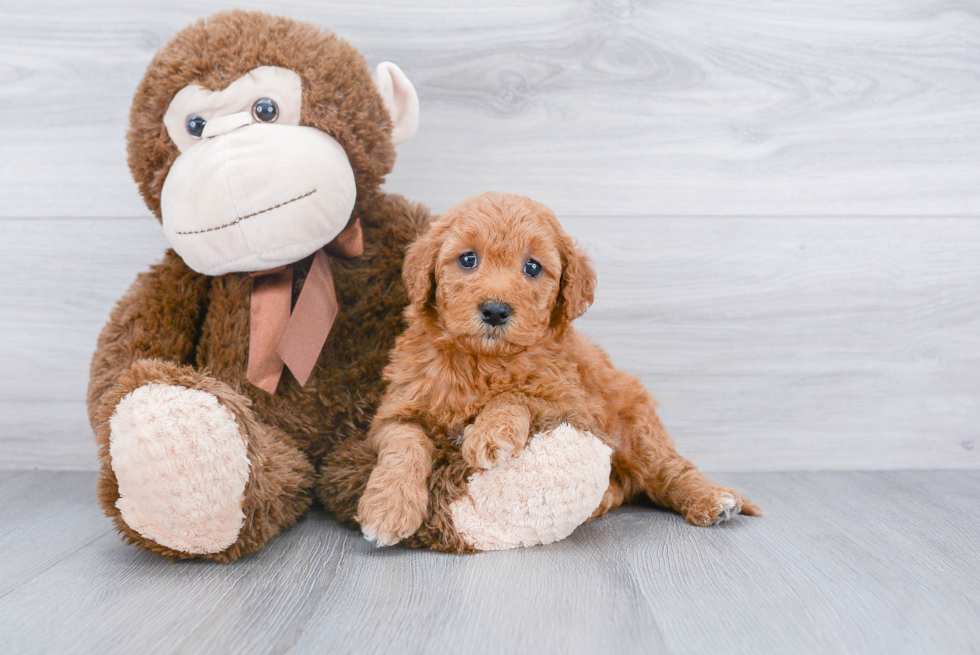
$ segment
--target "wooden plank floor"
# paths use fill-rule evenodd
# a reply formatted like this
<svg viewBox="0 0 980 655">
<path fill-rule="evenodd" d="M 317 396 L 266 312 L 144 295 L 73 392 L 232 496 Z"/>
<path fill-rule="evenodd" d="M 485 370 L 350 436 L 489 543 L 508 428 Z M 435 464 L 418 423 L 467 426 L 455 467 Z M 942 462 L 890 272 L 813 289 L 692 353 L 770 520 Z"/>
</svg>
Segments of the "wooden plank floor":
<svg viewBox="0 0 980 655">
<path fill-rule="evenodd" d="M 715 477 L 744 491 L 769 512 L 763 519 L 741 519 L 714 529 L 690 528 L 674 515 L 649 508 L 627 507 L 580 529 L 565 541 L 547 547 L 462 557 L 396 548 L 380 550 L 316 512 L 255 556 L 227 566 L 202 563 L 172 563 L 124 546 L 93 502 L 93 473 L 0 471 L 0 641 L 4 652 L 467 653 L 974 653 L 980 651 L 980 525 L 976 511 L 980 471 L 917 471 L 862 473 L 726 473 Z"/>
</svg>

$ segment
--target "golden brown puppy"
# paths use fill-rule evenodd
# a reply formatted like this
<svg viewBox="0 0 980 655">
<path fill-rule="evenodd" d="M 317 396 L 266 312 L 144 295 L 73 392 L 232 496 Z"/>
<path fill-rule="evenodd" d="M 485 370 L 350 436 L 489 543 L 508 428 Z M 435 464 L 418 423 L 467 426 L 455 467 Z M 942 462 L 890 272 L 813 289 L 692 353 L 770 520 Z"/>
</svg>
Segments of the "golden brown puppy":
<svg viewBox="0 0 980 655">
<path fill-rule="evenodd" d="M 408 249 L 403 272 L 411 303 L 406 312 L 408 330 L 398 338 L 385 374 L 390 384 L 368 438 L 379 459 L 358 506 L 358 519 L 366 536 L 386 546 L 413 534 L 425 520 L 433 450 L 429 434 L 462 431 L 462 454 L 470 465 L 484 469 L 522 449 L 530 434 L 565 422 L 598 435 L 614 450 L 610 485 L 594 517 L 644 494 L 659 505 L 679 512 L 690 523 L 703 526 L 727 520 L 737 513 L 760 515 L 760 510 L 735 491 L 711 482 L 676 452 L 655 411 L 656 404 L 637 378 L 614 368 L 605 352 L 577 333 L 570 323 L 585 312 L 593 300 L 596 278 L 592 265 L 547 207 L 521 196 L 490 193 L 463 201 L 430 226 L 429 231 Z"/>
</svg>

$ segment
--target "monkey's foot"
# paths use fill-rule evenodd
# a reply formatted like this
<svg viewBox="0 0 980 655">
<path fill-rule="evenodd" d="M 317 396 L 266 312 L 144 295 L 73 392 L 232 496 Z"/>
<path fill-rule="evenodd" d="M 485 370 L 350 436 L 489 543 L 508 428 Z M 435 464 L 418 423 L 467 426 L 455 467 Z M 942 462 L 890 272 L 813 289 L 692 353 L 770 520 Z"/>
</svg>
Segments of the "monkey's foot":
<svg viewBox="0 0 980 655">
<path fill-rule="evenodd" d="M 474 474 L 469 481 L 467 494 L 453 503 L 450 509 L 455 527 L 470 547 L 479 550 L 497 550 L 551 543 L 567 537 L 578 526 L 588 520 L 599 506 L 609 485 L 612 450 L 590 433 L 579 431 L 567 424 L 561 424 L 552 431 L 535 435 L 524 449 L 516 455 Z"/>
<path fill-rule="evenodd" d="M 127 525 L 144 537 L 168 548 L 192 554 L 218 553 L 234 544 L 244 523 L 243 502 L 250 467 L 244 436 L 233 414 L 213 394 L 176 385 L 146 384 L 135 389 L 119 402 L 110 420 L 110 453 L 112 470 L 117 478 L 119 495 L 116 505 Z"/>
</svg>

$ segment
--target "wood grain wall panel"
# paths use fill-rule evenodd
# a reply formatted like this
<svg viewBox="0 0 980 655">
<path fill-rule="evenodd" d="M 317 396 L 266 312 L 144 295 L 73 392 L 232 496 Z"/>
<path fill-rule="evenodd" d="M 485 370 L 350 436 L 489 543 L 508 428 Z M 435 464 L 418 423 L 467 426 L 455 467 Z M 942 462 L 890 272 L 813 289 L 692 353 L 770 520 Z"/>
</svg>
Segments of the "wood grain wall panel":
<svg viewBox="0 0 980 655">
<path fill-rule="evenodd" d="M 493 189 L 532 194 L 565 215 L 903 215 L 973 215 L 980 211 L 980 111 L 980 6 L 955 0 L 769 0 L 747 3 L 695 0 L 653 2 L 548 0 L 533 3 L 340 1 L 255 2 L 244 0 L 233 5 L 280 13 L 330 27 L 360 48 L 372 64 L 389 58 L 399 63 L 416 83 L 422 102 L 422 124 L 417 139 L 404 145 L 389 187 L 442 210 L 473 193 Z M 151 55 L 183 25 L 229 5 L 205 0 L 167 2 L 11 0 L 0 6 L 0 217 L 126 217 L 146 214 L 125 165 L 124 134 L 131 95 Z"/>
<path fill-rule="evenodd" d="M 565 217 L 563 222 L 595 258 L 600 282 L 595 305 L 577 324 L 608 350 L 618 365 L 639 375 L 661 402 L 661 411 L 682 452 L 706 468 L 719 470 L 840 469 L 924 467 L 979 468 L 980 460 L 980 302 L 980 219 L 621 217 Z M 90 353 L 110 309 L 137 272 L 159 257 L 166 243 L 153 219 L 0 219 L 0 358 L 5 374 L 0 381 L 0 466 L 92 467 L 95 457 L 83 405 Z"/>
<path fill-rule="evenodd" d="M 980 6 L 955 0 L 765 0 L 735 4 L 709 0 L 545 0 L 533 3 L 339 1 L 235 2 L 327 26 L 360 48 L 370 63 L 396 60 L 416 83 L 423 105 L 419 136 L 402 146 L 387 188 L 442 211 L 465 196 L 491 189 L 524 193 L 550 204 L 593 254 L 601 273 L 598 303 L 579 324 L 654 391 L 682 452 L 713 469 L 980 467 L 980 171 Z M 229 5 L 211 1 L 156 2 L 11 0 L 0 6 L 0 397 L 0 465 L 91 469 L 95 460 L 83 403 L 90 351 L 111 307 L 138 271 L 160 256 L 166 242 L 137 195 L 126 166 L 124 137 L 131 94 L 152 54 L 182 26 Z"/>
</svg>

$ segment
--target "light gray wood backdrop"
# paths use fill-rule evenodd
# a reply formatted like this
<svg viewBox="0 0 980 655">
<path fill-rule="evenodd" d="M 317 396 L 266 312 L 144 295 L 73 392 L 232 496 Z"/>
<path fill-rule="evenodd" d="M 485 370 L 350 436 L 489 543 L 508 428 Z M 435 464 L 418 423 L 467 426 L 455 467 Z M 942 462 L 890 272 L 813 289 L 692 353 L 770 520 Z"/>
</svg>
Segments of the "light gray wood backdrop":
<svg viewBox="0 0 980 655">
<path fill-rule="evenodd" d="M 261 9 L 328 26 L 360 48 L 371 64 L 390 59 L 401 65 L 419 90 L 423 114 L 418 137 L 403 146 L 386 188 L 443 210 L 466 196 L 492 189 L 527 194 L 550 205 L 594 256 L 601 276 L 597 303 L 579 325 L 609 350 L 617 364 L 639 374 L 661 401 L 662 413 L 683 454 L 713 470 L 980 468 L 980 2 L 959 0 L 774 0 L 732 4 L 723 0 L 476 2 L 174 2 L 4 0 L 0 13 L 0 467 L 94 468 L 94 451 L 82 405 L 89 357 L 107 312 L 137 272 L 159 257 L 166 242 L 138 196 L 125 164 L 124 139 L 130 96 L 154 51 L 191 20 L 231 6 Z"/>
</svg>

